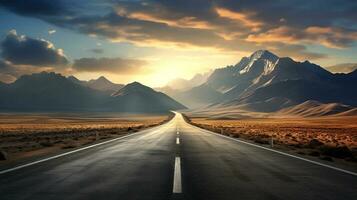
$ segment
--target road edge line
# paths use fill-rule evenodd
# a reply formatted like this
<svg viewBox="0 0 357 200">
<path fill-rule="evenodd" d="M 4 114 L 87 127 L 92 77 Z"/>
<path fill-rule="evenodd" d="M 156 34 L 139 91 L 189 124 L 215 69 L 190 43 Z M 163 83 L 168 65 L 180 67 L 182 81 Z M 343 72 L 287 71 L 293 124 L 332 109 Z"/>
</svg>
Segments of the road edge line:
<svg viewBox="0 0 357 200">
<path fill-rule="evenodd" d="M 347 170 L 336 167 L 326 164 L 315 161 L 305 158 L 304 158 L 294 155 L 280 151 L 262 146 L 258 145 L 248 142 L 238 139 L 234 138 L 224 135 L 213 132 L 199 127 L 186 122 L 188 124 L 191 126 L 198 128 L 207 133 L 211 134 L 228 139 L 238 142 L 242 143 L 259 148 L 267 150 L 273 152 L 290 157 L 304 161 L 317 165 L 325 167 L 331 169 L 351 175 L 356 176 L 357 176 L 357 173 Z"/>
<path fill-rule="evenodd" d="M 82 151 L 88 149 L 105 144 L 113 142 L 119 140 L 129 137 L 139 134 L 141 134 L 144 132 L 151 131 L 149 130 L 154 130 L 161 126 L 166 125 L 170 123 L 174 117 L 164 123 L 157 126 L 152 127 L 145 130 L 141 130 L 141 131 L 116 138 L 99 143 L 87 146 L 74 150 L 45 158 L 37 160 L 37 161 L 30 162 L 25 164 L 21 164 L 17 166 L 6 169 L 0 170 L 0 175 L 4 174 L 20 169 L 37 164 L 51 160 L 65 156 L 71 154 Z"/>
<path fill-rule="evenodd" d="M 139 134 L 143 134 L 140 132 L 142 131 L 138 132 L 123 136 L 109 140 L 91 145 L 74 150 L 56 155 L 45 158 L 35 161 L 21 165 L 17 166 L 7 169 L 0 171 L 0 175 L 27 167 L 44 162 L 58 158 L 68 155 L 85 150 L 102 145 L 113 142 L 119 140 L 129 137 Z"/>
</svg>

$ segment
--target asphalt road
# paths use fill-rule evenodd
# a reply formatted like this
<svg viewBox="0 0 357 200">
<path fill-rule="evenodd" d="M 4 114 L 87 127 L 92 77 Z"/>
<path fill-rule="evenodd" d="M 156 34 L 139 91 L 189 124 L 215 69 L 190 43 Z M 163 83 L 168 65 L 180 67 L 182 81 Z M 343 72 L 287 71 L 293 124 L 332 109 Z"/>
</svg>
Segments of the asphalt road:
<svg viewBox="0 0 357 200">
<path fill-rule="evenodd" d="M 233 199 L 285 199 L 294 200 L 311 199 L 315 200 L 330 199 L 353 200 L 357 199 L 357 176 L 311 163 L 227 138 L 221 137 L 190 125 L 183 121 L 181 114 L 177 114 L 173 120 L 163 125 L 108 143 L 28 166 L 6 173 L 0 174 L 0 200 L 13 199 L 101 199 L 151 199 L 155 200 L 166 199 L 200 199 L 204 200 Z"/>
</svg>

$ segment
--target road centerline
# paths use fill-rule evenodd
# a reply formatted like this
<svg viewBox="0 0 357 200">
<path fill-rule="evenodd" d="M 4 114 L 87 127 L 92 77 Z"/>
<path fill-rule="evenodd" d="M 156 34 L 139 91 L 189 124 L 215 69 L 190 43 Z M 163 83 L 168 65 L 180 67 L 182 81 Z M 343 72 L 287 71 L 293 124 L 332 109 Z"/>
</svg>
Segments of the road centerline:
<svg viewBox="0 0 357 200">
<path fill-rule="evenodd" d="M 180 144 L 180 140 L 177 136 L 176 140 L 176 144 Z"/>
<path fill-rule="evenodd" d="M 181 162 L 180 157 L 175 157 L 175 163 L 174 174 L 173 189 L 173 193 L 182 193 L 181 175 Z"/>
</svg>

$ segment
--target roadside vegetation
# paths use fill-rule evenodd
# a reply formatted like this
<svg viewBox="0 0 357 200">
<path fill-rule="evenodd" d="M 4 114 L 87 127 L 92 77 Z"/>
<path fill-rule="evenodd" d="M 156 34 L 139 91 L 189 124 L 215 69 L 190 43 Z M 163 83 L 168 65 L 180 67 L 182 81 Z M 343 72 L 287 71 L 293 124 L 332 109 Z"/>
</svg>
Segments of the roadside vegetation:
<svg viewBox="0 0 357 200">
<path fill-rule="evenodd" d="M 118 116 L 107 116 L 101 117 L 97 116 L 81 117 L 77 116 L 47 115 L 40 115 L 30 114 L 23 115 L 0 115 L 0 164 L 16 161 L 37 156 L 41 156 L 82 146 L 113 138 L 162 124 L 171 119 L 174 114 L 166 115 L 140 115 Z"/>
<path fill-rule="evenodd" d="M 265 119 L 225 119 L 195 118 L 189 118 L 185 116 L 185 120 L 194 125 L 218 133 L 237 138 L 250 141 L 261 145 L 270 146 L 272 139 L 275 148 L 306 156 L 316 157 L 320 159 L 333 162 L 333 161 L 340 160 L 357 163 L 357 117 L 311 118 L 283 119 L 263 118 Z"/>
</svg>

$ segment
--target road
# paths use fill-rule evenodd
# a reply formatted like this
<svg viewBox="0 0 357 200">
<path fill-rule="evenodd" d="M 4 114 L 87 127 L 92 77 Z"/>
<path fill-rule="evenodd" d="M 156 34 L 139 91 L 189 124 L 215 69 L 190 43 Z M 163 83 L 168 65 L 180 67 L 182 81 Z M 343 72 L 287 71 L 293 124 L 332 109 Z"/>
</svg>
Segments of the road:
<svg viewBox="0 0 357 200">
<path fill-rule="evenodd" d="M 142 131 L 130 136 L 70 154 L 0 174 L 0 200 L 15 199 L 67 199 L 126 199 L 130 200 L 137 199 L 200 199 L 204 200 L 233 199 L 266 199 L 270 200 L 281 199 L 297 200 L 308 199 L 357 199 L 357 176 L 332 169 L 254 146 L 216 135 L 190 125 L 185 122 L 179 113 L 172 120 L 164 125 Z"/>
</svg>

